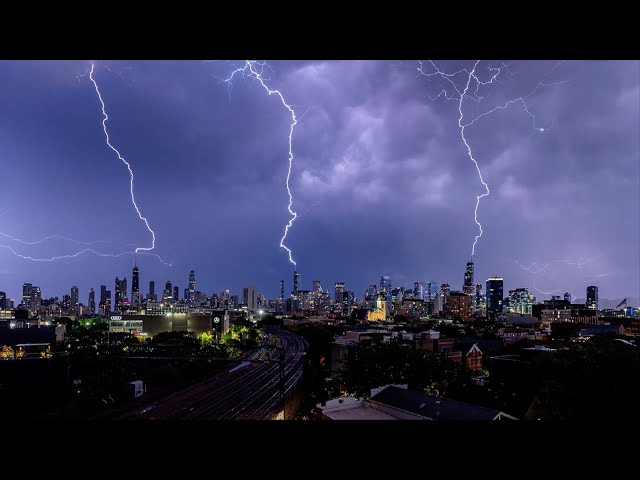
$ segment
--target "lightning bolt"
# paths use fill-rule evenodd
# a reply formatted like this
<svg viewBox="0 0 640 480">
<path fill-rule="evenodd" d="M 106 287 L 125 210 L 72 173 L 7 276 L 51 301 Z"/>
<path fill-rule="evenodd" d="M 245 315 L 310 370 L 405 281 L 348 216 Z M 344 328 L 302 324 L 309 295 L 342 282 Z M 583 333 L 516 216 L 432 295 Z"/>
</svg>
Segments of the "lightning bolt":
<svg viewBox="0 0 640 480">
<path fill-rule="evenodd" d="M 476 203 L 474 211 L 474 220 L 480 232 L 475 236 L 470 255 L 474 257 L 476 244 L 483 234 L 482 226 L 478 219 L 478 209 L 482 198 L 490 195 L 490 190 L 488 185 L 484 180 L 478 163 L 474 157 L 472 150 L 465 136 L 465 129 L 473 125 L 477 121 L 499 110 L 504 110 L 516 103 L 521 103 L 525 112 L 532 118 L 532 128 L 539 133 L 543 133 L 549 130 L 553 124 L 547 128 L 537 126 L 535 116 L 529 109 L 526 99 L 533 95 L 539 88 L 567 83 L 567 81 L 546 83 L 542 79 L 528 95 L 507 101 L 504 105 L 500 105 L 475 117 L 470 121 L 464 123 L 463 103 L 467 100 L 472 100 L 479 103 L 485 98 L 479 94 L 479 88 L 495 83 L 502 83 L 497 79 L 504 69 L 510 76 L 514 75 L 508 68 L 508 64 L 503 64 L 499 67 L 485 67 L 490 74 L 489 80 L 483 82 L 476 73 L 480 60 L 476 60 L 471 71 L 465 68 L 452 73 L 447 73 L 440 70 L 432 60 L 428 61 L 434 71 L 430 73 L 425 71 L 423 62 L 419 60 L 417 70 L 420 74 L 428 78 L 437 76 L 452 86 L 453 91 L 449 92 L 445 88 L 435 97 L 431 98 L 432 102 L 443 96 L 448 101 L 453 100 L 457 102 L 459 115 L 458 124 L 462 140 L 467 150 L 467 154 L 475 167 L 480 181 L 485 189 L 484 193 L 476 196 Z M 456 85 L 455 78 L 460 74 L 467 75 L 463 91 Z M 564 60 L 556 64 L 544 77 L 550 75 Z M 475 82 L 475 90 L 470 94 L 471 82 Z"/>
<path fill-rule="evenodd" d="M 258 81 L 267 92 L 269 96 L 274 95 L 278 96 L 283 106 L 288 110 L 291 115 L 291 121 L 288 140 L 289 147 L 288 164 L 288 169 L 285 183 L 289 199 L 288 207 L 287 208 L 291 217 L 285 227 L 284 233 L 280 241 L 279 246 L 287 251 L 289 260 L 295 267 L 297 265 L 292 256 L 292 251 L 284 243 L 290 229 L 298 216 L 298 215 L 292 208 L 293 202 L 293 198 L 289 184 L 294 156 L 292 148 L 292 140 L 295 127 L 299 121 L 292 106 L 287 103 L 279 90 L 272 90 L 266 84 L 263 75 L 265 67 L 270 68 L 266 62 L 260 62 L 253 60 L 245 60 L 244 66 L 236 68 L 227 79 L 220 79 L 227 84 L 229 96 L 231 91 L 233 78 L 238 74 L 242 75 L 243 79 L 252 78 Z M 303 116 L 309 111 L 306 111 Z"/>
<path fill-rule="evenodd" d="M 100 93 L 98 86 L 93 76 L 95 65 L 92 63 L 91 69 L 87 69 L 84 73 L 76 75 L 76 79 L 79 81 L 88 75 L 94 85 L 100 101 L 104 118 L 102 123 L 108 145 L 126 165 L 129 170 L 131 178 L 131 198 L 138 215 L 145 223 L 153 239 L 152 246 L 147 248 L 139 247 L 132 252 L 112 253 L 102 253 L 90 248 L 85 248 L 75 253 L 71 254 L 57 255 L 49 257 L 36 257 L 19 253 L 15 249 L 8 245 L 0 244 L 0 248 L 4 249 L 9 251 L 19 258 L 36 262 L 51 262 L 63 259 L 75 258 L 86 253 L 91 253 L 98 256 L 116 258 L 126 255 L 148 255 L 156 258 L 165 265 L 172 266 L 172 263 L 166 262 L 157 254 L 148 252 L 155 247 L 155 234 L 149 225 L 147 219 L 142 216 L 135 201 L 133 190 L 133 173 L 130 165 L 111 144 L 106 127 L 106 123 L 108 117 L 105 111 L 105 106 Z M 82 242 L 69 237 L 58 235 L 49 235 L 39 240 L 33 241 L 26 241 L 6 233 L 0 232 L 0 236 L 20 244 L 30 246 L 43 244 L 51 240 L 57 239 L 73 243 L 79 246 L 89 247 L 102 243 L 107 244 L 111 242 L 101 240 L 90 242 Z M 105 68 L 111 72 L 124 78 L 122 73 L 130 67 L 125 68 L 122 72 L 118 72 L 105 65 Z M 6 208 L 0 215 L 6 213 Z"/>
<path fill-rule="evenodd" d="M 152 236 L 152 243 L 151 247 L 138 247 L 135 249 L 135 253 L 146 252 L 153 250 L 155 247 L 155 233 L 151 228 L 147 219 L 141 213 L 135 199 L 133 186 L 134 180 L 134 174 L 130 164 L 110 142 L 110 140 L 106 125 L 109 118 L 105 110 L 105 105 L 100 92 L 98 85 L 93 76 L 94 72 L 95 64 L 92 63 L 89 75 L 89 77 L 94 86 L 100 102 L 103 116 L 102 126 L 106 138 L 106 142 L 109 147 L 126 166 L 130 174 L 130 191 L 131 199 L 138 216 L 144 223 L 147 229 Z"/>
<path fill-rule="evenodd" d="M 116 254 L 110 253 L 101 253 L 89 248 L 84 249 L 79 252 L 72 254 L 61 255 L 45 258 L 34 257 L 26 255 L 22 255 L 9 246 L 5 245 L 0 245 L 0 248 L 6 249 L 13 253 L 17 257 L 35 262 L 52 262 L 63 259 L 75 258 L 86 253 L 91 253 L 101 257 L 106 257 L 117 258 L 126 255 L 147 255 L 155 257 L 162 263 L 171 267 L 172 264 L 164 261 L 158 254 L 146 252 L 125 252 Z"/>
</svg>

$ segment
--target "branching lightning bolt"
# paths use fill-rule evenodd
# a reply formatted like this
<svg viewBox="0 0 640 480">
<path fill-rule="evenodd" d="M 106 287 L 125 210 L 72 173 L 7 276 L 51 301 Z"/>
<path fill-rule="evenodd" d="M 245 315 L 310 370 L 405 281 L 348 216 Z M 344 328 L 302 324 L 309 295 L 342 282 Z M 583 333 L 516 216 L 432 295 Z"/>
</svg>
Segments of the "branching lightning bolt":
<svg viewBox="0 0 640 480">
<path fill-rule="evenodd" d="M 458 124 L 463 142 L 467 150 L 468 155 L 477 170 L 478 176 L 485 190 L 482 194 L 476 196 L 476 203 L 474 211 L 474 220 L 480 232 L 475 236 L 471 251 L 471 256 L 475 255 L 475 246 L 483 234 L 482 224 L 478 221 L 478 209 L 482 198 L 490 195 L 490 190 L 488 185 L 484 180 L 478 163 L 474 157 L 470 146 L 465 136 L 466 127 L 472 126 L 476 121 L 498 110 L 503 110 L 515 103 L 521 103 L 525 112 L 532 118 L 532 128 L 539 133 L 543 133 L 549 130 L 553 124 L 548 128 L 536 126 L 536 117 L 529 110 L 526 100 L 537 91 L 539 87 L 558 85 L 566 82 L 554 82 L 546 84 L 542 80 L 528 95 L 507 101 L 504 105 L 498 106 L 473 118 L 470 122 L 463 122 L 464 117 L 463 106 L 465 100 L 472 100 L 479 103 L 485 98 L 479 94 L 480 87 L 495 83 L 502 83 L 497 79 L 504 69 L 509 75 L 514 75 L 508 68 L 508 64 L 503 64 L 499 67 L 486 67 L 492 76 L 486 81 L 481 81 L 476 72 L 480 60 L 476 60 L 471 71 L 465 68 L 452 73 L 442 72 L 431 59 L 429 63 L 434 71 L 430 73 L 425 72 L 423 62 L 419 61 L 418 73 L 426 77 L 438 77 L 444 80 L 452 86 L 453 90 L 450 94 L 445 87 L 436 97 L 431 98 L 432 102 L 443 96 L 447 100 L 455 100 L 458 104 L 459 119 Z M 460 90 L 454 80 L 459 74 L 466 74 L 466 80 L 464 90 Z M 559 62 L 544 76 L 546 77 L 550 74 L 563 62 Z M 469 92 L 473 80 L 476 84 L 474 93 Z"/>
<path fill-rule="evenodd" d="M 289 146 L 288 169 L 286 179 L 286 187 L 289 199 L 288 207 L 288 211 L 291 217 L 286 226 L 279 246 L 287 251 L 290 262 L 295 266 L 297 265 L 292 256 L 292 251 L 284 243 L 289 231 L 298 215 L 292 208 L 293 202 L 293 198 L 289 184 L 294 156 L 292 148 L 292 142 L 294 130 L 299 121 L 292 106 L 287 103 L 279 90 L 272 90 L 266 84 L 263 75 L 265 67 L 270 68 L 266 62 L 260 62 L 253 60 L 245 60 L 245 66 L 236 68 L 229 77 L 223 80 L 228 86 L 229 95 L 232 84 L 232 81 L 236 74 L 241 74 L 243 78 L 247 77 L 256 79 L 268 93 L 270 95 L 277 95 L 280 99 L 282 104 L 291 114 L 291 120 L 288 142 Z"/>
<path fill-rule="evenodd" d="M 102 124 L 107 144 L 111 149 L 126 166 L 130 174 L 130 193 L 132 202 L 139 217 L 145 224 L 147 229 L 152 234 L 152 243 L 151 247 L 138 247 L 135 249 L 135 253 L 148 252 L 155 248 L 155 233 L 151 228 L 147 219 L 141 213 L 135 200 L 133 187 L 134 179 L 134 174 L 130 164 L 110 142 L 110 140 L 106 125 L 109 118 L 105 110 L 105 105 L 98 87 L 97 83 L 93 77 L 95 64 L 92 63 L 89 75 L 89 77 L 94 86 L 100 102 L 103 116 Z"/>
<path fill-rule="evenodd" d="M 30 255 L 25 255 L 15 250 L 11 245 L 0 244 L 0 248 L 4 249 L 9 251 L 19 258 L 36 262 L 51 262 L 63 259 L 75 258 L 86 253 L 91 253 L 98 256 L 116 258 L 126 255 L 148 255 L 156 258 L 165 265 L 172 266 L 172 263 L 166 262 L 157 254 L 148 252 L 155 247 L 155 235 L 149 226 L 147 219 L 142 216 L 135 202 L 133 191 L 133 173 L 129 164 L 111 144 L 109 138 L 106 128 L 106 123 L 108 117 L 105 111 L 105 106 L 100 93 L 96 82 L 93 77 L 95 65 L 92 64 L 91 69 L 87 69 L 84 73 L 76 75 L 76 79 L 79 81 L 88 75 L 94 85 L 102 107 L 103 118 L 103 127 L 108 145 L 128 167 L 131 177 L 131 197 L 139 217 L 144 221 L 153 238 L 152 246 L 148 248 L 139 247 L 134 250 L 120 253 L 102 253 L 90 248 L 85 248 L 75 253 L 71 254 L 57 255 L 49 257 L 38 257 Z M 80 246 L 90 247 L 99 244 L 107 244 L 111 242 L 101 240 L 90 242 L 84 242 L 76 240 L 72 238 L 60 235 L 49 235 L 39 240 L 33 241 L 27 241 L 6 233 L 0 232 L 0 236 L 4 237 L 9 240 L 27 246 L 42 245 L 51 240 L 57 239 L 73 243 Z M 122 77 L 124 70 L 121 73 L 111 69 L 105 65 L 107 70 Z M 2 213 L 6 213 L 6 208 Z"/>
</svg>

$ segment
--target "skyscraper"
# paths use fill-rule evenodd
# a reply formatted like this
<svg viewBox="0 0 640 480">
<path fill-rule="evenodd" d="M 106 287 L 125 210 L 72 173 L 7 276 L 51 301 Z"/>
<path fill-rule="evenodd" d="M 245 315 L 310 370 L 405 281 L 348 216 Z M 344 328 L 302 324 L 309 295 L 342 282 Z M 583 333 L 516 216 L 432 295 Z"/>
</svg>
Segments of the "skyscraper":
<svg viewBox="0 0 640 480">
<path fill-rule="evenodd" d="M 132 303 L 137 305 L 140 301 L 139 280 L 139 270 L 137 266 L 137 260 L 132 271 Z"/>
<path fill-rule="evenodd" d="M 27 309 L 31 308 L 32 298 L 32 284 L 30 283 L 24 283 L 23 286 L 23 292 L 22 303 Z"/>
<path fill-rule="evenodd" d="M 420 282 L 416 281 L 415 283 L 414 281 L 414 287 L 413 292 L 414 298 L 421 299 L 425 298 L 424 297 L 424 293 L 422 284 Z"/>
<path fill-rule="evenodd" d="M 148 299 L 155 302 L 157 299 L 155 292 L 155 281 L 150 281 L 149 284 L 149 288 Z"/>
<path fill-rule="evenodd" d="M 101 285 L 100 290 L 100 296 L 99 309 L 101 309 L 103 314 L 108 314 L 111 310 L 110 297 L 110 291 L 107 290 L 106 285 Z M 107 292 L 109 293 L 107 298 Z"/>
<path fill-rule="evenodd" d="M 598 286 L 588 286 L 586 292 L 586 304 L 587 308 L 595 310 L 599 309 L 598 308 Z"/>
<path fill-rule="evenodd" d="M 313 283 L 313 291 L 317 294 L 323 293 L 322 292 L 321 281 L 319 280 L 314 280 Z"/>
<path fill-rule="evenodd" d="M 89 292 L 88 303 L 89 309 L 92 315 L 95 314 L 95 293 L 93 288 L 90 288 Z"/>
<path fill-rule="evenodd" d="M 491 277 L 486 280 L 486 293 L 487 315 L 493 317 L 497 313 L 502 312 L 503 296 L 503 277 Z"/>
<path fill-rule="evenodd" d="M 179 288 L 178 286 L 174 286 L 173 291 L 173 300 L 176 304 L 179 300 Z"/>
<path fill-rule="evenodd" d="M 344 282 L 336 282 L 335 284 L 335 288 L 334 290 L 335 294 L 334 298 L 336 303 L 340 303 L 341 304 L 343 302 L 344 298 L 343 294 L 345 290 L 344 286 Z"/>
<path fill-rule="evenodd" d="M 173 292 L 171 280 L 170 282 L 168 279 L 165 285 L 165 289 L 163 292 L 163 302 L 170 302 L 174 299 L 173 298 L 172 290 Z"/>
<path fill-rule="evenodd" d="M 247 305 L 248 311 L 254 312 L 257 308 L 257 288 L 254 286 L 248 286 L 243 289 L 242 304 Z"/>
<path fill-rule="evenodd" d="M 119 277 L 115 277 L 114 288 L 114 310 L 116 310 L 117 312 L 118 306 L 121 302 L 121 293 L 120 291 L 121 285 Z"/>
<path fill-rule="evenodd" d="M 571 304 L 572 300 L 572 297 L 570 293 L 569 292 L 565 292 L 567 293 L 564 293 L 564 299 L 567 303 Z"/>
<path fill-rule="evenodd" d="M 296 271 L 294 271 L 293 282 L 293 293 L 296 295 L 300 288 L 300 273 L 299 273 Z"/>
<path fill-rule="evenodd" d="M 32 308 L 36 309 L 40 307 L 42 302 L 41 295 L 41 290 L 39 286 L 34 285 L 32 288 Z"/>
<path fill-rule="evenodd" d="M 476 302 L 475 301 L 474 271 L 474 263 L 470 260 L 466 265 L 466 271 L 464 275 L 463 292 L 471 297 L 472 297 L 472 307 L 474 307 Z"/>
<path fill-rule="evenodd" d="M 71 287 L 70 300 L 71 303 L 70 308 L 73 310 L 78 310 L 79 306 L 79 291 L 77 286 L 73 286 Z"/>
<path fill-rule="evenodd" d="M 133 272 L 131 275 L 131 303 L 135 304 L 140 303 L 140 269 L 138 269 L 138 265 L 137 261 L 133 268 Z"/>
<path fill-rule="evenodd" d="M 189 286 L 188 288 L 189 294 L 187 299 L 188 303 L 192 305 L 195 304 L 196 298 L 196 288 L 195 273 L 192 269 L 189 275 Z"/>
<path fill-rule="evenodd" d="M 280 299 L 283 300 L 284 300 L 285 296 L 285 291 L 284 280 L 281 280 L 280 283 Z"/>
<path fill-rule="evenodd" d="M 381 277 L 380 286 L 380 293 L 387 294 L 389 294 L 391 290 L 391 281 L 390 276 L 384 275 Z"/>
<path fill-rule="evenodd" d="M 0 309 L 4 310 L 7 306 L 6 297 L 6 293 L 4 292 L 0 292 Z"/>
</svg>

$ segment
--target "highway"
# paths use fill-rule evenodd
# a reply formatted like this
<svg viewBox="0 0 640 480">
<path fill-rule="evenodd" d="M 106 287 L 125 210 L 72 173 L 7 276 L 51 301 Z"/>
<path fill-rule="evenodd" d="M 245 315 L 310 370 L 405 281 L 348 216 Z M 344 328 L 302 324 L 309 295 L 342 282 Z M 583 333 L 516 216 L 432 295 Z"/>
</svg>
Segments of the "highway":
<svg viewBox="0 0 640 480">
<path fill-rule="evenodd" d="M 274 349 L 260 349 L 240 362 L 233 363 L 222 373 L 206 381 L 173 394 L 140 409 L 124 417 L 130 419 L 161 420 L 253 420 L 270 419 L 279 409 L 279 373 L 278 352 Z M 300 381 L 303 370 L 303 355 L 308 343 L 303 338 L 281 329 L 271 329 L 271 336 L 278 338 L 284 350 L 285 398 Z M 272 357 L 272 361 L 264 360 Z"/>
</svg>

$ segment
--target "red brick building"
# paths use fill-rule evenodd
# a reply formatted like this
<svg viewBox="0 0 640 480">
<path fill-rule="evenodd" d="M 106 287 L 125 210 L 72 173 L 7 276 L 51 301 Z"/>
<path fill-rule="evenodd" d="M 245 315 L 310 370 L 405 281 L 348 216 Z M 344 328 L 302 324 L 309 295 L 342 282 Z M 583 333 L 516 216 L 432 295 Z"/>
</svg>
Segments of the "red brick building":
<svg viewBox="0 0 640 480">
<path fill-rule="evenodd" d="M 456 292 L 454 291 L 450 293 L 444 308 L 444 312 L 446 316 L 455 320 L 468 321 L 472 320 L 471 296 L 461 292 Z"/>
</svg>

